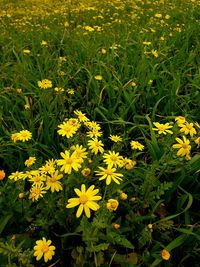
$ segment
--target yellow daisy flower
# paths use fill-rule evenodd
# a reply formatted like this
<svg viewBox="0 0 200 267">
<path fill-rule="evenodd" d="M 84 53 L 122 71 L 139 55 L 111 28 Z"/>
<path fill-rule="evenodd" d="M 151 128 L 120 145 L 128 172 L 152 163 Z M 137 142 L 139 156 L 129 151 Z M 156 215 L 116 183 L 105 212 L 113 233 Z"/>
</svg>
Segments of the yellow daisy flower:
<svg viewBox="0 0 200 267">
<path fill-rule="evenodd" d="M 61 169 L 61 171 L 63 171 L 68 174 L 71 174 L 72 170 L 78 171 L 79 168 L 81 168 L 82 159 L 76 157 L 76 155 L 74 151 L 71 156 L 70 153 L 70 152 L 66 150 L 63 154 L 63 152 L 60 153 L 63 158 L 64 159 L 61 159 L 57 160 L 57 165 L 62 166 Z"/>
<path fill-rule="evenodd" d="M 109 199 L 106 205 L 107 209 L 112 212 L 112 211 L 116 211 L 119 205 L 119 202 L 115 199 Z"/>
<path fill-rule="evenodd" d="M 72 137 L 76 132 L 78 130 L 79 126 L 75 125 L 74 126 L 72 121 L 66 121 L 68 122 L 64 122 L 61 124 L 57 126 L 61 129 L 58 130 L 58 134 L 64 136 L 66 136 L 68 138 Z"/>
<path fill-rule="evenodd" d="M 144 149 L 144 146 L 140 143 L 137 141 L 131 141 L 130 143 L 131 147 L 133 150 L 137 149 L 141 151 Z"/>
<path fill-rule="evenodd" d="M 181 128 L 180 131 L 180 132 L 185 134 L 186 135 L 190 134 L 191 137 L 197 133 L 195 128 L 192 126 L 195 124 L 186 122 L 185 124 L 180 124 L 179 127 Z"/>
<path fill-rule="evenodd" d="M 36 157 L 30 157 L 24 162 L 25 166 L 29 167 L 33 165 L 35 163 L 36 159 Z"/>
<path fill-rule="evenodd" d="M 76 110 L 75 109 L 74 114 L 77 115 L 80 122 L 85 122 L 90 120 L 85 116 L 85 114 L 78 110 Z"/>
<path fill-rule="evenodd" d="M 79 205 L 78 209 L 76 213 L 76 217 L 79 218 L 84 210 L 85 214 L 89 219 L 91 215 L 90 209 L 96 211 L 101 207 L 94 201 L 97 201 L 101 199 L 103 197 L 99 196 L 96 196 L 96 195 L 99 191 L 99 189 L 94 189 L 95 187 L 96 186 L 92 185 L 86 190 L 86 188 L 85 184 L 82 184 L 81 186 L 81 190 L 80 190 L 76 188 L 74 190 L 75 192 L 78 196 L 78 198 L 71 198 L 67 201 L 69 202 L 66 206 L 66 208 L 72 208 Z"/>
<path fill-rule="evenodd" d="M 30 131 L 26 130 L 21 130 L 18 134 L 17 139 L 18 137 L 18 140 L 23 142 L 27 141 L 32 138 L 32 133 Z"/>
<path fill-rule="evenodd" d="M 179 125 L 180 124 L 184 124 L 186 121 L 185 117 L 181 116 L 179 116 L 175 118 L 176 123 Z"/>
<path fill-rule="evenodd" d="M 198 149 L 200 146 L 200 137 L 198 137 L 198 138 L 193 141 L 197 144 Z"/>
<path fill-rule="evenodd" d="M 116 142 L 121 142 L 122 140 L 122 138 L 120 136 L 116 135 L 110 135 L 109 137 L 110 141 L 111 139 L 112 141 L 118 143 Z"/>
<path fill-rule="evenodd" d="M 54 191 L 58 192 L 63 189 L 61 182 L 59 181 L 63 176 L 61 173 L 60 175 L 57 169 L 53 174 L 50 175 L 52 176 L 47 176 L 46 185 L 46 190 L 51 189 L 51 192 L 55 192 Z"/>
<path fill-rule="evenodd" d="M 168 130 L 174 126 L 170 126 L 169 123 L 161 124 L 158 122 L 153 122 L 153 124 L 157 127 L 152 129 L 159 132 L 157 133 L 160 134 L 164 134 L 166 135 L 168 133 L 172 134 L 174 133 L 170 130 Z"/>
<path fill-rule="evenodd" d="M 17 171 L 12 173 L 10 173 L 12 174 L 7 177 L 10 179 L 16 181 L 23 179 L 25 179 L 26 175 L 22 172 Z"/>
<path fill-rule="evenodd" d="M 71 147 L 71 151 L 72 150 L 74 151 L 74 155 L 75 155 L 77 159 L 79 159 L 83 162 L 84 160 L 82 159 L 87 158 L 87 155 L 86 148 L 85 148 L 81 145 L 76 145 L 75 147 L 75 145 Z"/>
<path fill-rule="evenodd" d="M 104 145 L 101 140 L 96 139 L 98 138 L 93 138 L 93 139 L 88 141 L 88 145 L 90 150 L 96 155 L 98 152 L 103 153 L 104 151 L 103 145 L 104 147 Z"/>
<path fill-rule="evenodd" d="M 41 199 L 46 192 L 45 190 L 46 188 L 42 185 L 44 184 L 39 184 L 41 185 L 33 185 L 30 190 L 29 200 L 30 199 L 33 201 L 37 201 L 41 196 Z"/>
<path fill-rule="evenodd" d="M 112 168 L 108 166 L 107 168 L 100 167 L 98 168 L 102 171 L 96 171 L 96 175 L 98 176 L 102 176 L 98 179 L 101 180 L 107 179 L 106 180 L 106 185 L 109 185 L 111 183 L 112 179 L 115 183 L 120 184 L 120 183 L 122 180 L 123 174 L 119 173 L 116 173 L 116 168 Z"/>
<path fill-rule="evenodd" d="M 55 255 L 55 251 L 54 250 L 56 249 L 55 246 L 50 246 L 52 242 L 51 240 L 45 240 L 47 239 L 43 237 L 42 240 L 37 240 L 36 242 L 36 246 L 34 246 L 34 251 L 35 249 L 34 256 L 35 256 L 37 261 L 39 261 L 44 255 L 44 261 L 47 262 L 47 261 L 53 259 L 51 258 Z"/>
<path fill-rule="evenodd" d="M 177 156 L 186 156 L 190 154 L 191 147 L 190 145 L 190 141 L 188 139 L 187 140 L 185 136 L 183 136 L 183 140 L 179 139 L 181 138 L 176 138 L 176 140 L 178 143 L 179 144 L 174 144 L 172 147 L 176 149 L 179 149 L 177 153 Z"/>
<path fill-rule="evenodd" d="M 104 153 L 103 158 L 105 159 L 103 160 L 109 167 L 113 168 L 111 167 L 122 167 L 123 165 L 123 157 L 119 155 L 119 152 L 116 153 L 115 151 L 108 151 L 108 153 Z"/>
<path fill-rule="evenodd" d="M 52 88 L 52 84 L 51 80 L 45 79 L 41 80 L 43 81 L 38 81 L 38 87 L 42 89 L 45 89 Z"/>
</svg>

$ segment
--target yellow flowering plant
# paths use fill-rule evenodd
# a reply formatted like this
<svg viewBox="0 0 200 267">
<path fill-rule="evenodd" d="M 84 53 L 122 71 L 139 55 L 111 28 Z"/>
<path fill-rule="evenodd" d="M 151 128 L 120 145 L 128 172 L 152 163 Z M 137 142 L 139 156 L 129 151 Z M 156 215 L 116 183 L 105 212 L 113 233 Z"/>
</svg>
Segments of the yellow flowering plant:
<svg viewBox="0 0 200 267">
<path fill-rule="evenodd" d="M 4 267 L 84 266 L 89 267 L 120 266 L 198 266 L 199 216 L 197 208 L 199 201 L 200 132 L 199 119 L 199 69 L 198 64 L 199 13 L 199 2 L 194 0 L 141 1 L 137 0 L 113 1 L 82 0 L 78 1 L 26 0 L 22 1 L 0 1 L 1 32 L 0 129 L 0 266 Z"/>
</svg>

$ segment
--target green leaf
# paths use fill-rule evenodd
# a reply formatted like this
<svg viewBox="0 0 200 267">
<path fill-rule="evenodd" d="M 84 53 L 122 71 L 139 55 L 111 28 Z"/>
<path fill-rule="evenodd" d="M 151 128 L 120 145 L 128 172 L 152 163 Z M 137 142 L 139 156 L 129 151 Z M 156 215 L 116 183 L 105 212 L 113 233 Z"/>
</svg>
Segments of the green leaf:
<svg viewBox="0 0 200 267">
<path fill-rule="evenodd" d="M 8 222 L 11 218 L 11 217 L 14 215 L 10 214 L 8 215 L 7 215 L 2 218 L 1 217 L 0 224 L 0 235 L 2 233 Z"/>
<path fill-rule="evenodd" d="M 173 249 L 182 245 L 185 241 L 187 237 L 187 236 L 188 235 L 184 234 L 182 235 L 181 235 L 174 240 L 166 246 L 166 249 L 169 251 L 173 250 Z"/>
<path fill-rule="evenodd" d="M 89 247 L 85 248 L 90 252 L 99 252 L 103 250 L 107 250 L 109 246 L 109 244 L 107 243 L 104 243 L 97 245 L 87 248 Z"/>
</svg>

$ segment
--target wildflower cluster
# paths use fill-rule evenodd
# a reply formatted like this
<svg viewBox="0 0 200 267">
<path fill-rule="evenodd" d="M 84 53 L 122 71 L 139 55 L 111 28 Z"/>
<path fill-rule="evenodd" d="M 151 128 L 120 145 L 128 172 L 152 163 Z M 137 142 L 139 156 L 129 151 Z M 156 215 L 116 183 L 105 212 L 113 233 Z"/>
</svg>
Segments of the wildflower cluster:
<svg viewBox="0 0 200 267">
<path fill-rule="evenodd" d="M 26 130 L 21 130 L 21 131 L 17 133 L 13 133 L 11 136 L 11 140 L 14 142 L 19 141 L 26 142 L 24 141 L 29 141 L 32 137 L 32 133 L 30 131 Z"/>
</svg>

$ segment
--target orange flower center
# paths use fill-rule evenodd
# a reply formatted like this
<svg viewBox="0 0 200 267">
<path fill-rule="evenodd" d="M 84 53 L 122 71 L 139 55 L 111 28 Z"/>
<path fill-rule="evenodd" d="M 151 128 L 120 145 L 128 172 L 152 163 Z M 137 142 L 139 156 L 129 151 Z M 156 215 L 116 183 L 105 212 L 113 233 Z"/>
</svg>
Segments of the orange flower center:
<svg viewBox="0 0 200 267">
<path fill-rule="evenodd" d="M 182 148 L 184 149 L 188 149 L 188 144 L 184 144 L 186 143 L 182 144 Z"/>
<path fill-rule="evenodd" d="M 70 158 L 69 158 L 65 160 L 67 162 L 65 163 L 71 165 L 73 162 L 74 161 Z"/>
<path fill-rule="evenodd" d="M 51 179 L 52 184 L 53 183 L 57 182 L 56 176 L 52 176 Z"/>
<path fill-rule="evenodd" d="M 45 253 L 49 251 L 49 246 L 47 244 L 43 244 L 41 248 L 41 250 L 44 254 Z"/>
<path fill-rule="evenodd" d="M 111 161 L 117 161 L 117 157 L 113 155 L 113 156 L 110 157 Z"/>
<path fill-rule="evenodd" d="M 85 204 L 88 200 L 88 199 L 87 195 L 81 195 L 79 199 L 79 200 L 81 204 Z"/>
<path fill-rule="evenodd" d="M 111 170 L 105 170 L 105 174 L 110 175 L 114 174 L 113 173 L 113 171 Z"/>
</svg>

